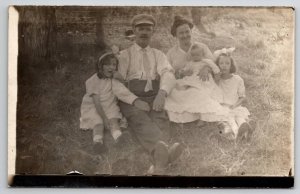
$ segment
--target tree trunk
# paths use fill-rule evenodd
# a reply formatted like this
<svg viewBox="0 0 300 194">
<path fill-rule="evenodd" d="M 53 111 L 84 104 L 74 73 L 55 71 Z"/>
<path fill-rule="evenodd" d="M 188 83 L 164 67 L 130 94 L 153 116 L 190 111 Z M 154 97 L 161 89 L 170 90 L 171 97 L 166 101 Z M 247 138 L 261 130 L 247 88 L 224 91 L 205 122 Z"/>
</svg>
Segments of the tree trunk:
<svg viewBox="0 0 300 194">
<path fill-rule="evenodd" d="M 21 66 L 25 64 L 29 65 L 33 65 L 40 62 L 40 60 L 44 60 L 50 62 L 55 57 L 56 53 L 56 26 L 55 7 L 45 7 L 31 6 L 29 7 L 25 6 L 20 7 L 16 7 L 19 12 L 19 65 Z M 48 63 L 45 63 L 46 67 L 42 65 L 42 64 L 37 64 L 43 68 L 47 68 Z"/>
</svg>

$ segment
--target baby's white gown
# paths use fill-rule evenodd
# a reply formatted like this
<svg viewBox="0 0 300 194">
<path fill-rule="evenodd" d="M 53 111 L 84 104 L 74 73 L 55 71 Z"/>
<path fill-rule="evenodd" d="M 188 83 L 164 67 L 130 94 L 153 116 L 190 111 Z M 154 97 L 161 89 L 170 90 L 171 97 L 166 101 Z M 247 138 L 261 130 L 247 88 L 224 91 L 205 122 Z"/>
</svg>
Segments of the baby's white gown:
<svg viewBox="0 0 300 194">
<path fill-rule="evenodd" d="M 200 119 L 202 114 L 209 114 L 210 121 L 214 120 L 214 114 L 215 116 L 215 121 L 220 121 L 220 119 L 223 119 L 222 115 L 227 115 L 229 110 L 221 106 L 219 102 L 223 99 L 222 93 L 214 81 L 212 76 L 213 75 L 209 74 L 209 81 L 204 81 L 200 80 L 198 75 L 199 71 L 208 63 L 202 61 L 198 62 L 191 62 L 184 68 L 193 70 L 193 74 L 191 76 L 187 76 L 182 79 L 176 80 L 176 85 L 167 98 L 166 97 L 165 110 L 167 111 L 170 121 L 178 123 L 182 123 L 191 122 Z M 213 66 L 209 64 L 215 74 L 219 72 L 217 65 Z"/>
</svg>

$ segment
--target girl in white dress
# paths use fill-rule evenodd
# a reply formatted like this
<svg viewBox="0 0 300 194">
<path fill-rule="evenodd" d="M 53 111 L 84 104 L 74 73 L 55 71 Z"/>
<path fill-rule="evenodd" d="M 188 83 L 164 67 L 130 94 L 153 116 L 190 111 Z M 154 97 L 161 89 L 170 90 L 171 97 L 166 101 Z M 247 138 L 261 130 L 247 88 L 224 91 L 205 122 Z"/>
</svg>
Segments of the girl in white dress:
<svg viewBox="0 0 300 194">
<path fill-rule="evenodd" d="M 209 121 L 223 121 L 224 117 L 220 117 L 228 114 L 228 109 L 221 106 L 219 101 L 222 100 L 222 94 L 215 82 L 213 77 L 210 73 L 208 81 L 202 81 L 198 75 L 201 69 L 205 66 L 210 66 L 213 72 L 215 79 L 219 77 L 220 70 L 212 60 L 208 59 L 203 59 L 203 52 L 200 46 L 195 44 L 191 47 L 190 54 L 192 61 L 185 65 L 183 69 L 179 70 L 179 77 L 183 77 L 176 80 L 176 87 L 174 88 L 166 99 L 165 108 L 167 110 L 170 120 L 177 123 L 183 123 L 190 122 L 195 120 L 195 114 L 191 117 L 185 116 L 182 115 L 192 115 L 188 113 L 197 113 L 197 120 L 201 120 L 206 121 L 204 116 L 202 119 L 202 114 L 209 114 Z"/>
<path fill-rule="evenodd" d="M 244 102 L 246 96 L 245 93 L 245 88 L 243 79 L 238 75 L 234 74 L 236 71 L 233 58 L 230 56 L 230 52 L 223 52 L 225 53 L 220 53 L 216 60 L 216 64 L 217 64 L 221 71 L 221 78 L 219 82 L 219 86 L 223 93 L 223 99 L 221 104 L 229 110 L 228 119 L 225 126 L 225 133 L 233 133 L 233 138 L 240 137 L 247 134 L 252 130 L 249 124 L 248 125 L 249 118 L 248 118 L 250 114 L 247 108 L 240 105 Z"/>
<path fill-rule="evenodd" d="M 110 130 L 112 136 L 115 141 L 119 141 L 118 140 L 122 134 L 119 123 L 122 116 L 119 108 L 117 104 L 117 99 L 129 104 L 132 104 L 138 108 L 142 110 L 149 111 L 150 109 L 149 105 L 139 99 L 133 94 L 121 83 L 117 80 L 113 78 L 114 74 L 117 70 L 118 64 L 118 59 L 114 54 L 109 52 L 101 56 L 98 61 L 96 66 L 97 72 L 91 77 L 86 81 L 86 93 L 83 98 L 81 108 L 80 128 L 85 129 L 93 129 L 93 135 L 94 149 L 98 149 L 98 152 L 103 146 L 103 133 L 105 128 Z"/>
</svg>

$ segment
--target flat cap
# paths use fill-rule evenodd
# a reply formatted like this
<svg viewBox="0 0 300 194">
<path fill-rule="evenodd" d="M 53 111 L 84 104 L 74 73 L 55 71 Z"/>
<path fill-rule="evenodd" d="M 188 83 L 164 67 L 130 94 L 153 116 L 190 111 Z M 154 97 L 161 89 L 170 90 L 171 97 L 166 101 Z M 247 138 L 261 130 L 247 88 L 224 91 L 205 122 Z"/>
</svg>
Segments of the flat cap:
<svg viewBox="0 0 300 194">
<path fill-rule="evenodd" d="M 155 26 L 156 24 L 156 22 L 153 16 L 148 14 L 139 14 L 137 15 L 136 15 L 133 17 L 131 22 L 132 26 L 135 26 L 141 24 L 149 24 Z"/>
</svg>

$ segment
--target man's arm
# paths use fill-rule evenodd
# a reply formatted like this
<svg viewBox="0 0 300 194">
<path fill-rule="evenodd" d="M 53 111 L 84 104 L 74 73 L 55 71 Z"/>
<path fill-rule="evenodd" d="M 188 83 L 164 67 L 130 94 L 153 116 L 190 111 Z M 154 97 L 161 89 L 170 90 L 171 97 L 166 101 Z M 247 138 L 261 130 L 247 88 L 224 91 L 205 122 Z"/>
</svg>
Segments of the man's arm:
<svg viewBox="0 0 300 194">
<path fill-rule="evenodd" d="M 175 86 L 176 81 L 174 73 L 174 70 L 167 59 L 167 57 L 161 52 L 157 52 L 157 63 L 158 61 L 157 68 L 157 72 L 160 76 L 160 89 L 153 103 L 153 109 L 157 111 L 161 111 L 164 107 L 166 95 L 167 96 Z"/>
<path fill-rule="evenodd" d="M 126 88 L 122 83 L 117 80 L 113 80 L 113 87 L 112 87 L 114 95 L 120 100 L 124 102 L 132 105 L 136 107 L 141 110 L 148 111 L 150 110 L 149 104 L 141 100 L 135 95 Z"/>
</svg>

